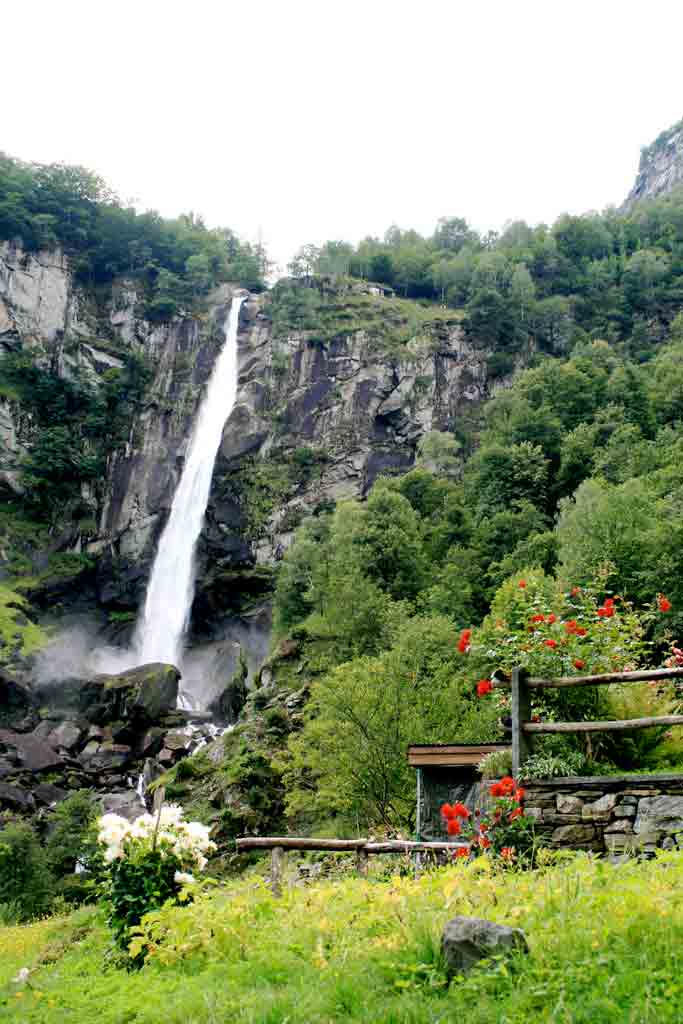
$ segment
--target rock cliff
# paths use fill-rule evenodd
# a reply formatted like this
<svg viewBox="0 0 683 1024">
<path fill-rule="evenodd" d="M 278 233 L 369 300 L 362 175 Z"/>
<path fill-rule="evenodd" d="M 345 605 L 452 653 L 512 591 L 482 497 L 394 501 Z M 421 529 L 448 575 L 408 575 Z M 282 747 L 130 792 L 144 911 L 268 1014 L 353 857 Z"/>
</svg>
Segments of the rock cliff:
<svg viewBox="0 0 683 1024">
<path fill-rule="evenodd" d="M 683 184 L 683 120 L 661 133 L 653 143 L 642 150 L 638 172 L 635 183 L 624 204 L 623 210 L 628 211 L 639 201 L 656 198 Z"/>
<path fill-rule="evenodd" d="M 240 659 L 253 671 L 267 654 L 272 570 L 304 517 L 341 499 L 363 496 L 379 474 L 404 471 L 413 464 L 418 441 L 428 429 L 461 430 L 489 391 L 486 353 L 468 338 L 457 311 L 418 306 L 364 282 L 318 279 L 281 284 L 272 294 L 252 295 L 243 306 L 239 334 L 239 390 L 236 404 L 225 428 L 198 553 L 199 569 L 192 638 L 201 644 L 225 681 L 233 675 Z M 142 597 L 156 543 L 168 513 L 201 392 L 221 346 L 234 286 L 224 285 L 211 296 L 200 314 L 181 316 L 166 324 L 149 323 L 140 313 L 141 298 L 134 281 L 119 281 L 103 295 L 76 286 L 66 258 L 58 252 L 29 254 L 9 243 L 0 247 L 0 350 L 23 354 L 47 371 L 100 389 L 133 353 L 149 368 L 149 383 L 126 425 L 126 440 L 108 452 L 103 480 L 83 490 L 93 517 L 50 538 L 51 548 L 87 554 L 95 563 L 93 610 L 131 619 Z M 20 466 L 35 439 L 36 423 L 11 391 L 0 396 L 0 481 L 8 493 L 21 491 Z"/>
</svg>

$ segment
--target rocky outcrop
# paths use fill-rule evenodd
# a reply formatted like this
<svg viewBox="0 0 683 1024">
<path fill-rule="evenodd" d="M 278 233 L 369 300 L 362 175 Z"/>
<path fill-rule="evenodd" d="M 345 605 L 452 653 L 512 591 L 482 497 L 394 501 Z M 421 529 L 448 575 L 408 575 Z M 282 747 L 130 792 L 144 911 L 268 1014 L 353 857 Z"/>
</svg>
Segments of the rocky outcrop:
<svg viewBox="0 0 683 1024">
<path fill-rule="evenodd" d="M 667 193 L 683 184 L 683 120 L 658 136 L 651 145 L 642 150 L 638 172 L 635 183 L 622 208 L 626 212 L 632 209 L 637 202 L 655 198 Z"/>
</svg>

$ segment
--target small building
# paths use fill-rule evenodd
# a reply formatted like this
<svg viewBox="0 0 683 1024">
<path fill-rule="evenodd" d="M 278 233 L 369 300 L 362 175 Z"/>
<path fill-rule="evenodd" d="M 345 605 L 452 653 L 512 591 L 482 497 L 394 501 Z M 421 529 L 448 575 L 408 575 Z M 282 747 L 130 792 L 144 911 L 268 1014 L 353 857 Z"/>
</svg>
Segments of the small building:
<svg viewBox="0 0 683 1024">
<path fill-rule="evenodd" d="M 408 763 L 416 769 L 417 782 L 416 837 L 419 842 L 444 840 L 444 830 L 439 808 L 446 802 L 461 802 L 473 811 L 480 803 L 480 778 L 476 767 L 485 755 L 494 751 L 509 749 L 509 744 L 421 744 L 408 746 Z"/>
</svg>

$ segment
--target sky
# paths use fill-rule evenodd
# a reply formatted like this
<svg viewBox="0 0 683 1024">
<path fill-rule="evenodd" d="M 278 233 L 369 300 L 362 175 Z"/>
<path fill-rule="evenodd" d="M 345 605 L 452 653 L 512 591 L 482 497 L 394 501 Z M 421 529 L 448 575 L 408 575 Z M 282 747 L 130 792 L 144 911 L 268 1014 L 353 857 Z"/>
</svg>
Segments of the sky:
<svg viewBox="0 0 683 1024">
<path fill-rule="evenodd" d="M 683 79 L 679 57 L 683 7 L 674 0 L 542 0 L 343 0 L 134 0 L 105 4 L 96 0 L 35 0 L 3 5 L 1 150 L 26 161 L 79 163 L 97 171 L 125 199 L 170 216 L 193 210 L 211 226 L 228 226 L 248 240 L 263 240 L 273 258 L 283 266 L 301 244 L 382 234 L 392 224 L 429 234 L 440 216 L 464 216 L 477 230 L 499 229 L 510 220 L 551 223 L 562 212 L 582 213 L 622 202 L 634 181 L 640 148 L 683 116 Z"/>
</svg>

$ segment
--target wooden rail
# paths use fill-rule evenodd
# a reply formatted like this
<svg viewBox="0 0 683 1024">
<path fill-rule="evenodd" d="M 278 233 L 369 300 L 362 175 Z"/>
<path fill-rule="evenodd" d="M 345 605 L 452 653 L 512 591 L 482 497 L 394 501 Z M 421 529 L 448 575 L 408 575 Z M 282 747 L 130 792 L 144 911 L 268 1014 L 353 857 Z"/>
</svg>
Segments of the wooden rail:
<svg viewBox="0 0 683 1024">
<path fill-rule="evenodd" d="M 572 677 L 543 678 L 529 677 L 525 669 L 513 668 L 510 681 L 496 680 L 496 687 L 509 686 L 511 691 L 512 733 L 512 770 L 515 777 L 531 752 L 531 738 L 532 734 L 567 733 L 584 733 L 606 731 L 624 731 L 661 726 L 683 725 L 683 715 L 665 715 L 615 721 L 555 722 L 533 722 L 529 720 L 531 716 L 531 691 L 535 689 L 548 688 L 552 689 L 648 681 L 652 682 L 683 678 L 683 666 L 674 668 L 631 671 Z"/>
<path fill-rule="evenodd" d="M 254 837 L 238 837 L 235 844 L 238 850 L 271 849 L 271 873 L 270 880 L 273 894 L 279 896 L 282 890 L 282 877 L 285 850 L 289 850 L 355 853 L 357 870 L 363 876 L 367 875 L 369 855 L 382 854 L 401 854 L 427 852 L 451 852 L 470 844 L 462 842 L 419 842 L 399 840 L 375 841 L 365 838 L 348 840 L 336 839 L 319 839 L 304 837 Z"/>
</svg>

